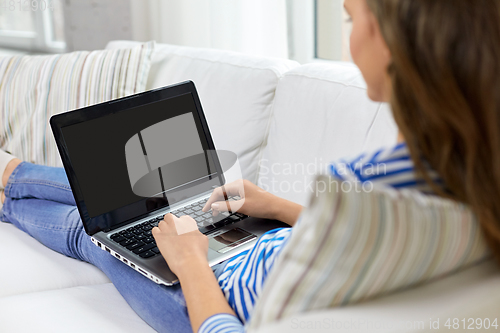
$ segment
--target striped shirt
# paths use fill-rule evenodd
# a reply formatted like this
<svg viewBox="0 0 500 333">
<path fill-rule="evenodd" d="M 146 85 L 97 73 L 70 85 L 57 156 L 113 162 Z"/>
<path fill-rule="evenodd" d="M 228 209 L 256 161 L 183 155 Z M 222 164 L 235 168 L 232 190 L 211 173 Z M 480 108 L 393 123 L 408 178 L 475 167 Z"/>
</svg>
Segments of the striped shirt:
<svg viewBox="0 0 500 333">
<path fill-rule="evenodd" d="M 426 193 L 433 193 L 431 188 L 422 177 L 418 177 L 415 172 L 414 165 L 407 146 L 404 142 L 392 148 L 380 150 L 369 154 L 363 154 L 352 160 L 340 160 L 338 163 L 330 165 L 330 170 L 331 174 L 342 180 L 346 180 L 356 182 L 378 184 L 388 186 L 395 188 L 405 188 L 416 189 Z M 434 182 L 438 184 L 442 184 L 438 174 L 428 167 L 428 171 L 429 175 Z"/>
<path fill-rule="evenodd" d="M 219 284 L 229 304 L 234 311 L 237 317 L 226 314 L 217 314 L 205 320 L 199 329 L 199 333 L 244 332 L 244 324 L 249 320 L 256 302 L 263 288 L 266 278 L 291 234 L 294 228 L 283 228 L 270 231 L 260 237 L 255 246 L 250 250 L 245 251 L 227 261 L 218 277 Z M 372 183 L 397 188 L 412 188 L 428 193 L 432 192 L 430 186 L 426 184 L 424 180 L 416 176 L 413 164 L 406 144 L 399 144 L 393 148 L 380 150 L 369 154 L 364 154 L 352 160 L 342 160 L 330 166 L 329 170 L 333 176 L 345 181 L 358 182 L 364 186 L 368 186 Z M 435 172 L 429 171 L 431 178 L 439 184 L 439 178 Z"/>
</svg>

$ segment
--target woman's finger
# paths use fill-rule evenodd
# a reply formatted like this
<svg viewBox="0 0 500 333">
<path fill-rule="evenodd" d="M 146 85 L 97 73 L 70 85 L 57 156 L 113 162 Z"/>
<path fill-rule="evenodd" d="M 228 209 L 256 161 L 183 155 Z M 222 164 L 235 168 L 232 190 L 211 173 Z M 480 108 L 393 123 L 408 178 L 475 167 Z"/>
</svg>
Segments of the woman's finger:
<svg viewBox="0 0 500 333">
<path fill-rule="evenodd" d="M 158 224 L 158 227 L 160 231 L 165 231 L 167 227 L 166 222 L 165 220 L 161 220 Z"/>
<path fill-rule="evenodd" d="M 210 210 L 212 203 L 225 199 L 224 192 L 225 190 L 227 196 L 231 196 L 238 195 L 242 196 L 243 190 L 243 180 L 237 180 L 226 185 L 216 188 L 213 192 L 209 199 L 206 203 L 202 210 L 206 212 Z"/>
<path fill-rule="evenodd" d="M 151 231 L 154 238 L 156 238 L 159 233 L 161 233 L 161 229 L 160 231 L 159 227 L 153 227 L 153 229 Z"/>
<path fill-rule="evenodd" d="M 216 189 L 215 188 L 210 197 L 204 206 L 202 210 L 202 211 L 206 212 L 210 210 L 211 206 L 212 203 L 223 198 L 223 194 L 221 186 L 217 188 Z"/>
<path fill-rule="evenodd" d="M 169 233 L 176 232 L 175 229 L 175 225 L 174 221 L 179 218 L 169 213 L 165 215 L 163 220 L 158 223 L 158 228 L 159 228 L 161 232 Z"/>
<path fill-rule="evenodd" d="M 225 212 L 229 211 L 232 212 L 236 212 L 240 210 L 243 205 L 245 201 L 245 199 L 239 199 L 241 200 L 225 201 L 220 201 L 212 203 L 211 206 L 212 211 L 217 212 Z"/>
<path fill-rule="evenodd" d="M 164 214 L 164 218 L 163 220 L 168 223 L 169 222 L 173 222 L 176 217 L 177 216 L 172 215 L 174 214 L 169 213 L 165 215 Z"/>
</svg>

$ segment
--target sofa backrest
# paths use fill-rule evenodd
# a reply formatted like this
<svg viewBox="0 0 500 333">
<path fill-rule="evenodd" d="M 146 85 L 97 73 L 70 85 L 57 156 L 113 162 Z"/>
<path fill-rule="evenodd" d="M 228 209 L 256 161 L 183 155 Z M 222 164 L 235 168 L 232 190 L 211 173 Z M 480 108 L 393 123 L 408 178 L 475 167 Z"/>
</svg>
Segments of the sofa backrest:
<svg viewBox="0 0 500 333">
<path fill-rule="evenodd" d="M 262 150 L 262 145 L 266 137 L 276 88 L 279 81 L 285 72 L 300 65 L 296 62 L 284 59 L 277 59 L 265 58 L 218 50 L 185 47 L 162 44 L 157 44 L 146 89 L 152 89 L 192 79 L 197 88 L 216 148 L 231 151 L 238 155 L 243 177 L 255 182 L 257 181 L 257 162 Z M 129 47 L 137 43 L 129 41 L 112 41 L 107 45 L 107 49 Z"/>
<path fill-rule="evenodd" d="M 397 129 L 388 105 L 370 101 L 367 96 L 365 83 L 358 68 L 350 63 L 339 62 L 324 64 L 310 64 L 297 67 L 287 72 L 280 81 L 277 88 L 269 133 L 259 168 L 259 185 L 272 193 L 301 204 L 305 205 L 309 194 L 312 189 L 311 184 L 315 174 L 324 170 L 332 161 L 351 156 L 355 158 L 360 153 L 395 144 L 397 136 Z"/>
<path fill-rule="evenodd" d="M 363 152 L 395 144 L 397 132 L 389 107 L 385 104 L 371 102 L 367 96 L 365 83 L 358 68 L 350 63 L 343 62 L 300 65 L 291 60 L 263 58 L 219 50 L 184 47 L 164 44 L 157 44 L 146 89 L 151 89 L 191 79 L 196 85 L 217 149 L 231 150 L 238 155 L 243 177 L 257 183 L 272 193 L 301 204 L 306 204 L 313 176 L 331 162 L 344 157 L 355 156 Z M 130 47 L 138 43 L 130 41 L 111 41 L 106 48 L 121 48 Z"/>
</svg>

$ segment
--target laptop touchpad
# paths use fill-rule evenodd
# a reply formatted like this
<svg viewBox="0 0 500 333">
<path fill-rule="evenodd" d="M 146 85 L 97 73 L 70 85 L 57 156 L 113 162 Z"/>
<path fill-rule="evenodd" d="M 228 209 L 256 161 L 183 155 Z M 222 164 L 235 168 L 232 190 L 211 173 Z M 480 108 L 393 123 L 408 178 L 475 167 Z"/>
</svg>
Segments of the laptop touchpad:
<svg viewBox="0 0 500 333">
<path fill-rule="evenodd" d="M 230 230 L 209 239 L 209 246 L 211 249 L 220 253 L 225 253 L 258 237 L 240 228 L 236 228 L 231 230 Z"/>
</svg>

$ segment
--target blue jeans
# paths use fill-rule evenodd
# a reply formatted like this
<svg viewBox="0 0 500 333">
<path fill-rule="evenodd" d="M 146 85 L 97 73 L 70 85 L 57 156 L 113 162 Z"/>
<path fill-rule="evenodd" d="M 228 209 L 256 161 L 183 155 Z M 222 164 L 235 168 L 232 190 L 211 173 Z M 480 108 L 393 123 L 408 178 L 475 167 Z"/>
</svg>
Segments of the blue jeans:
<svg viewBox="0 0 500 333">
<path fill-rule="evenodd" d="M 140 317 L 156 330 L 160 332 L 192 332 L 188 316 L 185 300 L 180 285 L 169 287 L 159 285 L 141 275 L 92 243 L 89 236 L 85 233 L 64 169 L 36 165 L 23 162 L 13 172 L 5 188 L 6 199 L 0 216 L 0 220 L 14 224 L 16 227 L 30 235 L 46 246 L 67 256 L 93 264 L 105 273 L 127 302 Z"/>
</svg>

